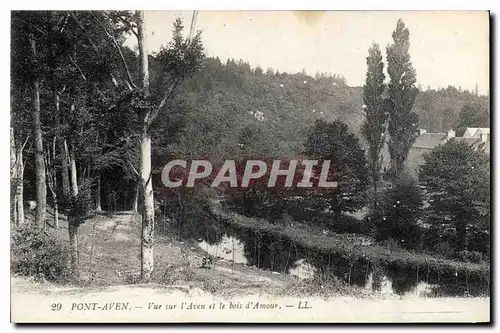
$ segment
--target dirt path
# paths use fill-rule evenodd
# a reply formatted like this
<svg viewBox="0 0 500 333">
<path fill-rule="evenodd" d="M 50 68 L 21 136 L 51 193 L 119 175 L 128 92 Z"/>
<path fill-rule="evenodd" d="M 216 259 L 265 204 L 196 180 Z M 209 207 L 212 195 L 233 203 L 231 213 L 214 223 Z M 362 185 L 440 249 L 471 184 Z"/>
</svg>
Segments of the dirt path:
<svg viewBox="0 0 500 333">
<path fill-rule="evenodd" d="M 111 216 L 103 215 L 97 215 L 80 226 L 78 234 L 79 250 L 80 276 L 85 285 L 96 287 L 131 284 L 135 282 L 140 274 L 140 218 L 132 212 L 122 212 Z M 249 293 L 280 288 L 291 282 L 296 282 L 297 278 L 287 275 L 275 275 L 268 271 L 255 269 L 239 264 L 233 264 L 229 261 L 219 260 L 209 269 L 200 268 L 203 258 L 207 254 L 193 241 L 178 241 L 172 237 L 157 235 L 155 239 L 155 272 L 154 281 L 163 284 L 180 284 L 194 286 L 201 286 L 205 289 L 215 292 L 232 293 L 245 290 Z M 50 233 L 64 242 L 68 242 L 68 236 L 66 223 L 64 219 L 60 224 L 60 230 L 50 229 Z"/>
</svg>

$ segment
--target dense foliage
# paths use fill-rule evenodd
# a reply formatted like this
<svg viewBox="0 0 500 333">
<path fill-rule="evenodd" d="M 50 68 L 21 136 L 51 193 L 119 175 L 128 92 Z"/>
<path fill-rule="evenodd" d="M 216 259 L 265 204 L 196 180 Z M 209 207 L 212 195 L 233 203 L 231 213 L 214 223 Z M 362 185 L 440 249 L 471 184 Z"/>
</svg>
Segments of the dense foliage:
<svg viewBox="0 0 500 333">
<path fill-rule="evenodd" d="M 483 249 L 489 249 L 488 237 L 490 228 L 490 164 L 489 157 L 484 153 L 473 149 L 466 143 L 452 140 L 434 150 L 425 157 L 425 163 L 420 170 L 420 179 L 429 199 L 429 219 L 440 236 L 452 230 L 452 246 L 456 251 L 467 250 L 471 244 L 476 250 L 478 246 L 477 241 L 483 242 Z"/>
<path fill-rule="evenodd" d="M 331 189 L 324 190 L 319 188 L 311 195 L 321 201 L 328 203 L 326 206 L 336 213 L 337 220 L 340 220 L 342 212 L 352 212 L 361 208 L 365 203 L 365 192 L 368 182 L 368 173 L 364 151 L 360 146 L 359 141 L 355 135 L 349 132 L 348 127 L 340 121 L 335 121 L 331 123 L 327 123 L 321 120 L 317 120 L 314 127 L 310 133 L 305 144 L 305 155 L 312 159 L 323 160 L 330 160 L 330 165 L 331 181 L 337 182 L 337 186 Z"/>
<path fill-rule="evenodd" d="M 69 278 L 70 267 L 69 250 L 65 244 L 59 240 L 37 228 L 36 229 L 25 226 L 13 231 L 11 242 L 11 271 L 25 276 L 31 276 L 41 280 L 46 280 L 54 282 L 66 282 Z"/>
<path fill-rule="evenodd" d="M 421 229 L 419 224 L 422 212 L 422 206 L 423 204 L 421 191 L 415 180 L 404 174 L 400 174 L 393 182 L 391 187 L 387 188 L 382 194 L 380 200 L 380 206 L 375 217 L 378 231 L 377 238 L 379 241 L 388 240 L 392 240 L 400 247 L 411 249 L 421 249 Z"/>
</svg>

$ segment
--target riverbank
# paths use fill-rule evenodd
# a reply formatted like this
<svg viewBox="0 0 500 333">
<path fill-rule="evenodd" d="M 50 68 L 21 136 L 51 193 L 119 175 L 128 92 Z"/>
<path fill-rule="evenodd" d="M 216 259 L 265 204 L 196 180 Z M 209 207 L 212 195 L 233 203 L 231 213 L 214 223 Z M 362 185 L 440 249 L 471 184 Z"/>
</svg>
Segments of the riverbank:
<svg viewBox="0 0 500 333">
<path fill-rule="evenodd" d="M 441 271 L 451 271 L 468 275 L 477 275 L 486 279 L 490 273 L 489 263 L 467 263 L 448 259 L 435 255 L 408 251 L 403 249 L 382 247 L 374 244 L 363 244 L 363 239 L 351 234 L 332 234 L 324 235 L 318 230 L 314 232 L 313 228 L 304 226 L 299 223 L 289 224 L 273 224 L 263 219 L 249 217 L 224 209 L 220 203 L 212 201 L 212 212 L 229 225 L 259 233 L 272 234 L 278 237 L 285 238 L 306 248 L 325 254 L 336 254 L 349 257 L 353 260 L 363 259 L 372 262 L 382 262 L 388 264 L 392 263 L 425 269 Z"/>
<path fill-rule="evenodd" d="M 355 234 L 338 234 L 331 232 L 326 233 L 322 230 L 296 221 L 279 221 L 272 223 L 266 220 L 242 215 L 232 211 L 216 200 L 211 202 L 212 211 L 220 225 L 219 230 L 245 244 L 246 255 L 252 265 L 285 272 L 291 268 L 300 259 L 313 266 L 323 280 L 335 275 L 349 285 L 354 285 L 380 291 L 384 284 L 389 284 L 389 290 L 399 295 L 417 292 L 430 297 L 488 297 L 490 292 L 490 268 L 487 262 L 475 263 L 465 262 L 449 259 L 433 254 L 410 251 L 401 248 L 383 247 L 367 240 L 366 236 Z"/>
</svg>

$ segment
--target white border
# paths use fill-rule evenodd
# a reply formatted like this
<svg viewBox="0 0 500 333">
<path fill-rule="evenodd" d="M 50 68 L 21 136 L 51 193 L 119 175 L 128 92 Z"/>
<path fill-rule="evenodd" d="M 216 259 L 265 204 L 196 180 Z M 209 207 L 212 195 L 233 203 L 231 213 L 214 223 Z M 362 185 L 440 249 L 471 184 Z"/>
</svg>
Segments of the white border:
<svg viewBox="0 0 500 333">
<path fill-rule="evenodd" d="M 2 197 L 1 204 L 4 219 L 1 226 L 3 228 L 0 254 L 3 270 L 1 277 L 2 292 L 0 296 L 2 302 L 1 307 L 3 311 L 1 332 L 15 331 L 15 327 L 8 323 L 10 316 L 10 293 L 9 251 L 9 189 L 10 185 L 7 179 L 7 175 L 9 167 L 7 161 L 8 151 L 10 96 L 10 68 L 9 64 L 10 38 L 10 10 L 19 9 L 141 9 L 188 10 L 192 9 L 207 10 L 276 10 L 280 9 L 364 10 L 481 10 L 490 9 L 493 15 L 500 13 L 498 1 L 474 0 L 456 0 L 452 2 L 423 0 L 419 1 L 373 1 L 368 0 L 328 1 L 309 0 L 305 1 L 285 1 L 278 3 L 267 0 L 239 1 L 222 0 L 210 1 L 195 0 L 171 1 L 151 1 L 147 0 L 135 1 L 128 0 L 112 1 L 104 1 L 88 0 L 83 2 L 57 1 L 50 0 L 44 1 L 24 0 L 9 4 L 2 2 L 7 8 L 0 12 L 0 33 L 3 47 L 2 58 L 3 73 L 1 94 L 3 107 L 0 113 L 0 123 L 2 127 L 0 131 L 0 156 L 2 156 L 0 184 Z M 203 327 L 208 332 L 215 332 L 223 329 L 231 331 L 235 329 L 248 329 L 263 331 L 289 330 L 293 327 L 252 327 L 248 328 L 238 327 L 225 327 L 209 328 Z M 97 332 L 105 331 L 119 331 L 127 328 L 123 327 L 92 327 Z M 427 331 L 439 330 L 455 330 L 455 327 L 426 327 L 418 327 Z M 496 116 L 494 126 L 495 132 L 500 126 L 500 116 Z M 26 332 L 32 332 L 45 327 L 29 327 L 22 330 Z M 62 327 L 61 332 L 71 332 L 79 327 Z M 494 144 L 495 165 L 499 165 L 497 148 Z M 494 37 L 495 55 L 498 51 L 498 36 Z M 498 101 L 498 85 L 494 90 L 490 90 Z M 345 327 L 321 327 L 325 329 L 345 330 Z M 491 107 L 493 115 L 498 112 L 497 103 Z M 166 327 L 159 329 L 177 330 L 181 327 Z M 133 325 L 129 329 L 134 331 L 143 329 Z M 370 327 L 371 329 L 386 330 L 386 327 Z M 500 213 L 493 203 L 496 217 Z M 298 330 L 308 329 L 303 326 L 297 326 Z M 480 328 L 466 327 L 472 331 Z M 363 328 L 358 327 L 349 329 L 359 330 Z M 500 287 L 495 283 L 495 291 Z M 497 250 L 492 258 L 497 257 Z M 53 330 L 52 326 L 44 329 Z M 401 327 L 394 327 L 391 329 L 401 329 Z M 197 328 L 188 328 L 184 330 L 191 330 Z M 500 226 L 495 226 L 495 232 Z M 496 73 L 492 73 L 496 80 Z M 85 330 L 90 327 L 81 327 Z"/>
</svg>

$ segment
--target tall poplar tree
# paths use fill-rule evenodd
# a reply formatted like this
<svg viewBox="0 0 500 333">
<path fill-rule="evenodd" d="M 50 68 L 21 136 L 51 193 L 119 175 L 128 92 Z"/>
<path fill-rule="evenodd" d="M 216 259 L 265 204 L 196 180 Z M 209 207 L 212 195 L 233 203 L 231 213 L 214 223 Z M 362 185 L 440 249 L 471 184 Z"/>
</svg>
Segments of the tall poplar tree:
<svg viewBox="0 0 500 333">
<path fill-rule="evenodd" d="M 384 82 L 385 76 L 383 71 L 384 65 L 382 59 L 382 55 L 378 44 L 373 43 L 369 50 L 369 54 L 367 58 L 367 68 L 366 81 L 363 90 L 364 109 L 366 118 L 362 128 L 362 134 L 368 144 L 368 153 L 367 155 L 371 181 L 374 193 L 374 209 L 377 205 L 377 187 L 380 176 L 380 171 L 382 162 L 380 153 L 385 143 L 385 139 L 384 135 L 385 129 L 385 122 L 387 118 L 383 96 L 385 86 Z"/>
<path fill-rule="evenodd" d="M 418 90 L 415 86 L 416 80 L 416 73 L 412 65 L 409 52 L 410 44 L 410 34 L 403 21 L 399 19 L 395 30 L 392 35 L 393 43 L 387 47 L 387 60 L 388 64 L 387 71 L 390 79 L 389 88 L 389 99 L 387 104 L 390 119 L 389 120 L 388 130 L 390 135 L 388 145 L 391 158 L 391 170 L 393 174 L 398 175 L 404 168 L 404 163 L 407 157 L 408 153 L 416 138 L 415 134 L 418 124 L 418 116 L 412 110 Z"/>
</svg>

